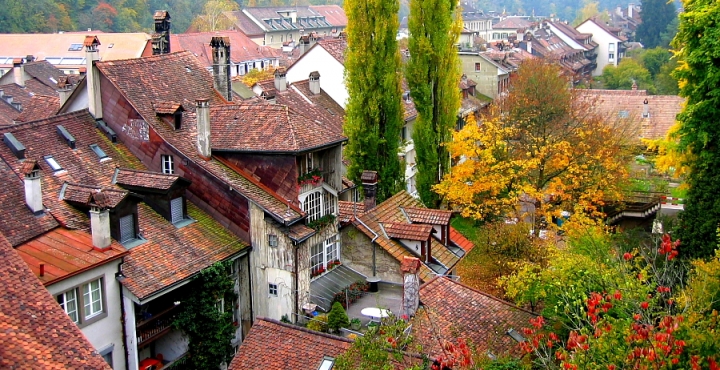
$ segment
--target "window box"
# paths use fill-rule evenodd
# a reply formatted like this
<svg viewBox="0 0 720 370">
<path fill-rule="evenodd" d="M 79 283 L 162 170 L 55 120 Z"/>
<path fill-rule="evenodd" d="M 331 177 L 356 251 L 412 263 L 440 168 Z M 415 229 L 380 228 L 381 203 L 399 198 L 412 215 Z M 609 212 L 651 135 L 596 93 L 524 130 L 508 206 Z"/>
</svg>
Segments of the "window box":
<svg viewBox="0 0 720 370">
<path fill-rule="evenodd" d="M 321 169 L 315 168 L 298 177 L 298 184 L 301 186 L 308 184 L 315 186 L 318 186 L 322 184 L 323 180 Z"/>
</svg>

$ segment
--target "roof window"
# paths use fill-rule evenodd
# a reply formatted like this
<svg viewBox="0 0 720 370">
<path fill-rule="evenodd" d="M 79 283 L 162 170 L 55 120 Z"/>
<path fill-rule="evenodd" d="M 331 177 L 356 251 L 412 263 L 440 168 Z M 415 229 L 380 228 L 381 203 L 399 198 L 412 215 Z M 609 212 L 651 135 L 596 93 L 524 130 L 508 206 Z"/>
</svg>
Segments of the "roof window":
<svg viewBox="0 0 720 370">
<path fill-rule="evenodd" d="M 54 172 L 60 171 L 63 170 L 62 166 L 55 160 L 53 156 L 49 155 L 51 156 L 45 156 L 44 158 L 47 163 L 51 168 Z"/>
<path fill-rule="evenodd" d="M 325 356 L 318 368 L 318 370 L 329 370 L 333 369 L 335 360 L 334 358 L 327 356 Z"/>
<path fill-rule="evenodd" d="M 81 51 L 83 47 L 83 44 L 81 43 L 72 43 L 69 48 L 68 51 Z"/>
<path fill-rule="evenodd" d="M 96 144 L 92 144 L 89 146 L 94 153 L 98 156 L 101 161 L 108 159 L 110 159 L 109 158 L 105 152 Z"/>
</svg>

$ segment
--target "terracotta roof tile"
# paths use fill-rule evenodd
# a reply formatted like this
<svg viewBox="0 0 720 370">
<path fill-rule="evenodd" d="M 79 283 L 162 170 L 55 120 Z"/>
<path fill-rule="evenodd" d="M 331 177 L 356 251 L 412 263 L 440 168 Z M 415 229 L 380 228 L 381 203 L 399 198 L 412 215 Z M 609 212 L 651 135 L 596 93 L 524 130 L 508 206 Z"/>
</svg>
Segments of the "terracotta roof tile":
<svg viewBox="0 0 720 370">
<path fill-rule="evenodd" d="M 151 189 L 166 190 L 170 189 L 173 185 L 181 179 L 180 176 L 140 170 L 128 169 L 122 169 L 118 168 L 113 179 L 113 183 L 123 186 L 141 187 Z"/>
<path fill-rule="evenodd" d="M 210 46 L 210 38 L 218 36 L 227 38 L 231 46 L 230 51 L 230 60 L 235 64 L 271 59 L 278 59 L 281 55 L 281 51 L 267 46 L 262 46 L 255 43 L 241 31 L 215 31 L 211 32 L 185 33 L 181 34 L 170 33 L 170 46 L 172 51 L 189 51 L 193 53 L 203 65 L 209 68 L 213 66 L 212 49 Z"/>
<path fill-rule="evenodd" d="M 332 26 L 337 27 L 346 27 L 348 24 L 348 20 L 346 15 L 342 7 L 338 5 L 312 5 L 308 7 L 313 10 L 326 18 L 326 19 Z"/>
<path fill-rule="evenodd" d="M 517 342 L 505 333 L 510 329 L 519 330 L 530 325 L 529 320 L 536 317 L 537 315 L 490 295 L 471 288 L 445 277 L 436 277 L 420 287 L 420 300 L 423 308 L 418 312 L 413 320 L 413 336 L 423 345 L 423 349 L 431 356 L 442 354 L 442 344 L 446 340 L 453 342 L 458 338 L 463 338 L 475 345 L 477 353 L 491 353 L 496 356 L 509 355 L 517 356 L 521 354 Z"/>
<path fill-rule="evenodd" d="M 331 39 L 324 39 L 317 42 L 318 47 L 322 47 L 324 49 L 339 62 L 344 65 L 345 59 L 345 51 L 347 48 L 347 40 L 344 38 L 333 38 Z"/>
<path fill-rule="evenodd" d="M 26 122 L 50 117 L 56 114 L 60 107 L 60 102 L 59 97 L 55 96 L 38 95 L 34 95 L 26 106 L 24 106 L 21 114 L 17 116 L 16 121 L 21 122 Z"/>
<path fill-rule="evenodd" d="M 67 75 L 50 63 L 44 60 L 26 63 L 23 66 L 24 72 L 49 88 L 54 90 L 56 87 L 59 80 Z"/>
<path fill-rule="evenodd" d="M 313 331 L 308 329 L 263 318 L 257 318 L 254 324 L 229 366 L 228 370 L 252 369 L 277 370 L 301 370 L 318 368 L 325 356 L 336 358 L 348 350 L 352 342 L 347 339 Z"/>
<path fill-rule="evenodd" d="M 413 207 L 407 207 L 403 209 L 412 223 L 421 223 L 435 225 L 448 225 L 452 215 L 452 211 Z"/>
<path fill-rule="evenodd" d="M 28 268 L 23 261 L 4 238 L 0 234 L 0 284 L 2 288 L 0 295 L 0 369 L 111 369 L 70 319 Z"/>
<path fill-rule="evenodd" d="M 17 247 L 18 253 L 44 285 L 50 285 L 58 281 L 101 264 L 120 258 L 127 253 L 126 249 L 117 242 L 113 241 L 108 249 L 104 251 L 100 251 L 93 247 L 91 234 L 83 231 L 57 228 Z M 44 264 L 44 275 L 40 276 L 40 264 Z"/>
<path fill-rule="evenodd" d="M 295 208 L 288 212 L 287 202 L 278 195 L 263 188 L 243 171 L 237 172 L 224 163 L 216 159 L 206 160 L 200 157 L 195 146 L 197 133 L 195 103 L 196 99 L 208 99 L 211 107 L 229 104 L 214 90 L 211 75 L 190 52 L 186 51 L 136 59 L 97 63 L 98 68 L 123 94 L 148 124 L 152 126 L 161 138 L 179 150 L 189 159 L 251 200 L 256 203 L 279 219 L 290 222 L 304 216 Z M 151 103 L 158 100 L 175 101 L 182 101 L 186 110 L 183 114 L 184 129 L 175 130 L 157 117 Z M 235 127 L 233 131 L 224 132 L 235 137 L 243 136 L 244 132 L 241 127 Z M 211 140 L 215 140 L 218 135 L 211 135 Z"/>
<path fill-rule="evenodd" d="M 365 213 L 357 217 L 361 223 L 356 221 L 353 226 L 371 238 L 378 236 L 375 242 L 388 252 L 396 259 L 401 262 L 405 256 L 416 257 L 411 251 L 403 246 L 397 241 L 386 237 L 381 228 L 379 223 L 408 223 L 407 219 L 401 208 L 413 207 L 417 208 L 421 207 L 420 201 L 413 197 L 405 191 L 401 191 Z M 446 269 L 450 270 L 460 261 L 461 257 L 456 254 L 440 242 L 435 238 L 431 238 L 431 255 L 435 260 L 443 265 Z M 428 281 L 437 274 L 427 264 L 423 263 L 420 269 L 419 276 L 423 281 Z M 371 229 L 367 229 L 362 223 L 363 223 Z"/>
<path fill-rule="evenodd" d="M 390 238 L 403 239 L 421 241 L 427 241 L 430 237 L 433 229 L 431 225 L 401 223 L 381 223 L 382 228 Z"/>
<path fill-rule="evenodd" d="M 174 114 L 180 110 L 180 111 L 184 110 L 181 103 L 177 102 L 165 101 L 154 101 L 152 104 L 154 109 L 157 114 Z"/>
<path fill-rule="evenodd" d="M 464 250 L 466 254 L 474 248 L 474 244 L 466 238 L 459 232 L 454 228 L 450 226 L 450 238 L 453 243 Z"/>
<path fill-rule="evenodd" d="M 263 29 L 259 26 L 242 11 L 232 11 L 228 12 L 224 12 L 223 14 L 230 19 L 231 19 L 237 29 L 249 37 L 263 37 L 264 33 Z"/>
<path fill-rule="evenodd" d="M 315 230 L 301 223 L 296 223 L 288 228 L 287 235 L 296 242 L 304 240 L 311 236 L 315 234 Z"/>
<path fill-rule="evenodd" d="M 364 202 L 358 202 L 338 201 L 339 210 L 339 214 L 338 221 L 341 223 L 346 223 L 354 221 L 355 217 L 364 213 Z"/>
</svg>

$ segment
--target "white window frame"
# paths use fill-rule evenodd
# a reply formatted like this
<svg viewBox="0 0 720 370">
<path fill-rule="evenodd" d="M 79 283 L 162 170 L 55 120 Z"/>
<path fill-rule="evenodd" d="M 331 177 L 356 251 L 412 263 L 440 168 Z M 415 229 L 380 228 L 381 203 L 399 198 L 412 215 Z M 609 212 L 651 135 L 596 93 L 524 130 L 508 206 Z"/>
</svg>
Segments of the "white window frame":
<svg viewBox="0 0 720 370">
<path fill-rule="evenodd" d="M 81 327 L 91 324 L 107 316 L 106 293 L 103 276 L 94 278 L 55 295 L 56 300 L 72 321 Z M 68 307 L 71 300 L 75 306 L 74 310 Z M 68 299 L 70 295 L 74 295 L 74 299 Z"/>
<path fill-rule="evenodd" d="M 184 209 L 184 205 L 183 198 L 182 196 L 170 200 L 170 207 L 171 223 L 176 224 L 186 219 Z M 177 209 L 179 206 L 179 213 Z"/>
<path fill-rule="evenodd" d="M 306 212 L 308 221 L 314 221 L 324 216 L 324 212 L 323 197 L 322 191 L 314 191 L 307 194 L 302 204 L 303 206 L 303 211 Z"/>
<path fill-rule="evenodd" d="M 269 296 L 273 297 L 277 297 L 278 295 L 278 284 L 272 283 L 268 283 L 268 292 Z"/>
<path fill-rule="evenodd" d="M 161 155 L 161 161 L 162 167 L 161 169 L 163 174 L 174 174 L 174 159 L 172 155 Z"/>
<path fill-rule="evenodd" d="M 322 242 L 311 246 L 310 269 L 312 274 L 316 274 L 312 278 L 319 276 L 328 271 L 328 266 L 332 261 L 340 259 L 340 255 L 339 244 L 337 239 L 337 235 L 333 235 Z M 316 273 L 322 269 L 323 272 L 319 274 Z"/>
</svg>

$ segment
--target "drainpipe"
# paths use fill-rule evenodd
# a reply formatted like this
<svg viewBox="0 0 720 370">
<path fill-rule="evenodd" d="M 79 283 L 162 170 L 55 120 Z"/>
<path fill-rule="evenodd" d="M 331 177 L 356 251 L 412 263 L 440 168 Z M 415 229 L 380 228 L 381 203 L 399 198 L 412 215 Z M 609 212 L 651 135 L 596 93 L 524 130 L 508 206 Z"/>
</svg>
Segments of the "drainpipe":
<svg viewBox="0 0 720 370">
<path fill-rule="evenodd" d="M 373 277 L 377 276 L 376 275 L 376 246 L 375 241 L 380 236 L 376 233 L 363 222 L 358 218 L 356 218 L 356 222 L 357 221 L 363 226 L 371 232 L 374 236 L 371 242 L 373 246 Z"/>
<path fill-rule="evenodd" d="M 248 272 L 248 281 L 250 305 L 250 319 L 251 325 L 254 321 L 253 300 L 252 280 L 251 277 L 252 272 L 250 262 L 250 256 L 249 252 L 246 256 Z M 247 333 L 245 333 L 241 330 L 243 334 L 243 342 L 245 338 Z"/>
<path fill-rule="evenodd" d="M 122 266 L 124 263 L 124 257 L 118 265 L 118 271 L 116 275 L 116 279 L 120 284 L 119 295 L 120 295 L 121 317 L 121 322 L 123 341 L 123 347 L 125 367 L 127 370 L 129 367 L 128 357 L 129 355 L 128 350 L 126 330 L 126 324 L 124 304 L 124 300 L 122 288 L 122 284 L 117 278 L 123 277 L 122 270 Z"/>
<path fill-rule="evenodd" d="M 298 267 L 299 263 L 298 248 L 296 244 L 294 247 L 294 273 L 295 277 L 293 280 L 293 288 L 295 296 L 295 303 L 293 309 L 293 314 L 295 322 L 297 323 L 299 315 L 298 311 L 299 299 L 299 287 L 298 278 L 299 280 Z"/>
</svg>

